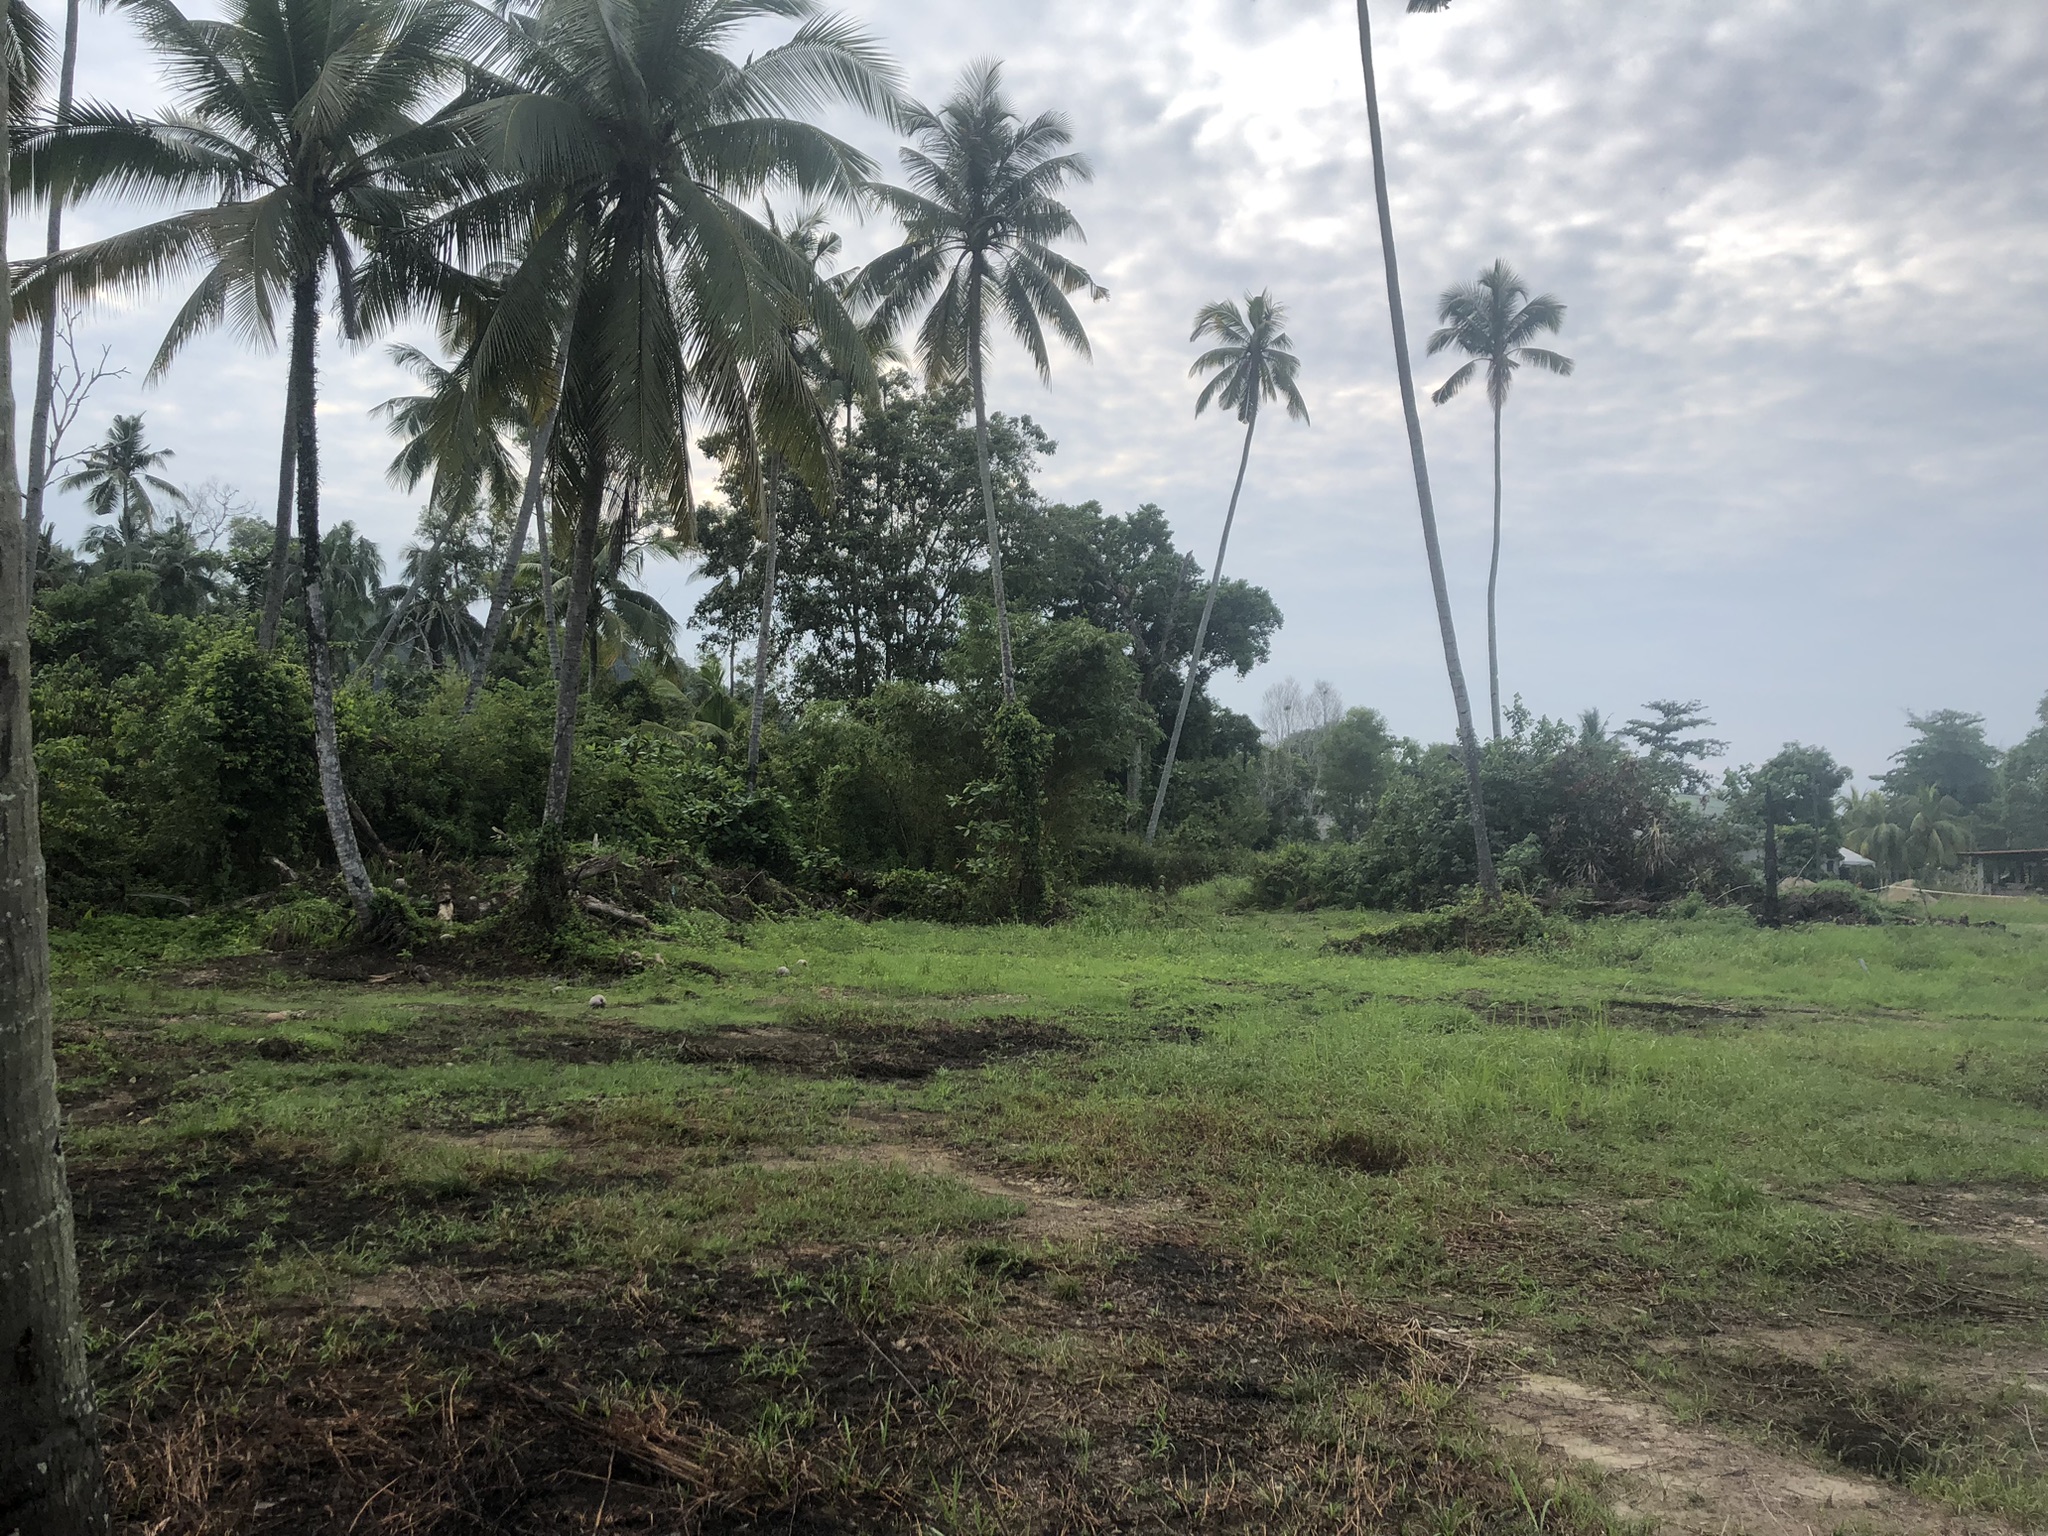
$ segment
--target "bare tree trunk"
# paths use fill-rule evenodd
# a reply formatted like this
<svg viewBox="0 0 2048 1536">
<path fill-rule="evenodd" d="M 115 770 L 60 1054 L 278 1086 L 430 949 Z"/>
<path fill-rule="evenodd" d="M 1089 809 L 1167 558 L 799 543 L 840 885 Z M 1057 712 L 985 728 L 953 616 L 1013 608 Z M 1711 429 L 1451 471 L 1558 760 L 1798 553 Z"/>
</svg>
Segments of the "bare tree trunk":
<svg viewBox="0 0 2048 1536">
<path fill-rule="evenodd" d="M 31 736 L 28 624 L 34 552 L 21 511 L 10 339 L 0 331 L 0 1373 L 0 1529 L 51 1536 L 85 1536 L 106 1531 L 103 1479 L 82 1317 L 54 1064 L 47 933 L 48 903 L 39 837 L 38 795 Z M 11 288 L 5 256 L 7 208 L 0 199 L 0 314 L 11 310 Z M 0 47 L 0 124 L 7 120 L 9 36 Z M 7 142 L 0 134 L 0 185 L 7 176 Z"/>
<path fill-rule="evenodd" d="M 761 601 L 750 715 L 747 755 L 746 784 L 750 792 L 757 788 L 761 738 L 763 726 L 771 644 L 775 578 L 779 540 L 780 465 L 772 465 L 770 489 L 763 498 L 764 514 L 763 592 Z"/>
<path fill-rule="evenodd" d="M 1245 476 L 1256 423 L 1256 406 L 1254 402 L 1252 418 L 1248 421 L 1240 462 L 1209 586 L 1189 659 L 1187 674 L 1144 839 L 1149 847 L 1156 837 L 1185 720 L 1198 674 L 1206 634 L 1219 588 L 1225 554 Z"/>
<path fill-rule="evenodd" d="M 1500 889 L 1491 854 L 1480 770 L 1480 757 L 1449 599 L 1428 475 L 1402 306 L 1371 45 L 1368 0 L 1355 0 L 1373 165 L 1375 192 L 1396 362 L 1431 580 L 1458 725 L 1460 747 L 1466 773 L 1469 811 L 1475 843 L 1475 860 L 1479 882 L 1489 897 L 1499 897 Z"/>
<path fill-rule="evenodd" d="M 985 510 L 993 592 L 998 624 L 1002 689 L 1004 702 L 1014 702 L 1015 690 L 1010 628 L 1003 574 L 999 526 L 993 488 L 981 352 L 981 274 L 978 258 L 969 288 L 969 362 L 976 423 L 977 464 Z"/>
<path fill-rule="evenodd" d="M 289 563 L 288 559 L 295 486 L 295 472 L 298 441 L 297 380 L 295 367 L 289 369 L 284 409 L 278 490 L 272 551 L 264 605 L 259 622 L 258 644 L 265 654 L 274 649 L 281 620 Z M 297 356 L 298 342 L 295 334 L 291 344 L 293 357 Z M 299 323 L 295 312 L 294 327 Z"/>
<path fill-rule="evenodd" d="M 1502 738 L 1502 723 L 1497 641 L 1496 596 L 1501 547 L 1502 505 L 1501 406 L 1496 402 L 1493 411 L 1493 449 L 1494 493 L 1492 547 L 1487 597 L 1488 650 L 1492 735 L 1497 743 Z"/>
<path fill-rule="evenodd" d="M 504 623 L 530 523 L 539 504 L 544 471 L 567 380 L 575 309 L 580 297 L 580 268 L 578 283 L 572 289 L 560 341 L 554 395 L 534 435 L 519 512 L 493 594 L 479 650 L 465 698 L 464 713 L 474 710 Z M 549 632 L 550 653 L 553 658 L 553 625 L 551 592 L 544 595 L 544 612 Z M 547 582 L 546 542 L 549 531 L 543 514 L 541 537 L 543 584 Z"/>
<path fill-rule="evenodd" d="M 28 460 L 28 478 L 26 494 L 26 544 L 29 554 L 25 577 L 32 597 L 37 555 L 43 520 L 51 451 L 49 445 L 55 370 L 54 352 L 58 310 L 56 290 L 53 284 L 42 308 Z M 70 125 L 73 107 L 81 0 L 67 0 L 65 27 L 55 124 L 60 130 Z M 46 253 L 53 257 L 61 250 L 64 194 L 52 180 L 47 217 Z"/>
<path fill-rule="evenodd" d="M 595 554 L 606 473 L 602 454 L 597 454 L 588 465 L 578 517 L 572 567 L 568 610 L 565 619 L 561 657 L 557 663 L 557 701 L 550 775 L 543 812 L 543 828 L 559 827 L 566 813 L 580 696 L 582 653 L 595 573 Z"/>
<path fill-rule="evenodd" d="M 316 396 L 317 273 L 308 272 L 295 279 L 290 398 L 298 405 L 291 413 L 296 426 L 297 508 L 305 617 L 314 707 L 315 751 L 324 809 L 339 868 L 360 927 L 367 933 L 373 926 L 375 893 L 357 843 L 342 772 L 336 726 L 332 667 L 322 589 Z"/>
</svg>

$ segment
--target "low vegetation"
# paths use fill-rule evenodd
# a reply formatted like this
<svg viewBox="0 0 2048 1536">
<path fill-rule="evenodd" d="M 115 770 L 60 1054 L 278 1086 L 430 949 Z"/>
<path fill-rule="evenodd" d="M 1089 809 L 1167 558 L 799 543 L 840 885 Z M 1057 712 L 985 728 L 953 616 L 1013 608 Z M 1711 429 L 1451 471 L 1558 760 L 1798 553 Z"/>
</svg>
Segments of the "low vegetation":
<svg viewBox="0 0 2048 1536">
<path fill-rule="evenodd" d="M 737 923 L 703 910 L 520 975 L 481 965 L 459 929 L 393 957 L 320 946 L 314 911 L 85 920 L 58 938 L 59 1040 L 83 1267 L 118 1506 L 133 1530 L 541 1531 L 602 1528 L 1014 1531 L 1166 1525 L 1178 1530 L 1622 1530 L 1629 1484 L 1533 1452 L 1496 1410 L 1529 1371 L 1656 1403 L 1677 1422 L 1977 1519 L 2048 1525 L 2048 1469 L 2025 1406 L 2048 1363 L 2048 1138 L 2038 1039 L 2048 1008 L 2048 905 L 1942 899 L 1934 922 L 1758 928 L 1744 912 L 1546 920 L 1534 946 L 1410 946 L 1401 920 L 1312 913 L 1260 913 L 1232 883 L 1182 892 L 1084 891 L 1059 925 L 986 929 L 802 911 Z"/>
</svg>

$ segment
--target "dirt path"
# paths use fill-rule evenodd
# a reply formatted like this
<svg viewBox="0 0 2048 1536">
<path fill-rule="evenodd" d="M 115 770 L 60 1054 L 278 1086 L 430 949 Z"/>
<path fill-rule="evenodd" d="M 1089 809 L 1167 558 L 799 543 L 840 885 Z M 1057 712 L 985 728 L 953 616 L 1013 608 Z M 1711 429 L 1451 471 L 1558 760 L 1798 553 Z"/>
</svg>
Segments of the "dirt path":
<svg viewBox="0 0 2048 1536">
<path fill-rule="evenodd" d="M 1990 1519 L 1953 1515 L 1885 1482 L 1844 1471 L 1828 1471 L 1746 1440 L 1679 1422 L 1660 1405 L 1621 1399 L 1565 1378 L 1536 1374 L 1520 1377 L 1488 1410 L 1501 1432 L 1536 1444 L 1540 1454 L 1582 1463 L 1609 1475 L 1605 1493 L 1624 1517 L 1653 1521 L 1661 1529 L 1731 1536 L 1741 1533 L 1815 1536 L 1845 1528 L 1894 1536 L 1951 1536 L 2008 1529 Z"/>
</svg>

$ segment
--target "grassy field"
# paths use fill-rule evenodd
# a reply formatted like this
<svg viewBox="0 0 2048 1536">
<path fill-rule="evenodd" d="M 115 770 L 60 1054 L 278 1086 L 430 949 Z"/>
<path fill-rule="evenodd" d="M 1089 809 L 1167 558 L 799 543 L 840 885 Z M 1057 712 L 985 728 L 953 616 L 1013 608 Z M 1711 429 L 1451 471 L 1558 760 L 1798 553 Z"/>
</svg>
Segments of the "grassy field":
<svg viewBox="0 0 2048 1536">
<path fill-rule="evenodd" d="M 1729 1487 L 1778 1478 L 1842 1529 L 2048 1528 L 2048 1191 L 2048 904 L 1941 900 L 1939 924 L 1757 931 L 1740 913 L 1561 925 L 1551 943 L 1512 955 L 1351 956 L 1325 945 L 1387 920 L 1350 914 L 1240 914 L 1214 887 L 1172 898 L 1095 891 L 1058 927 L 970 929 L 818 918 L 693 925 L 639 940 L 630 975 L 482 974 L 428 943 L 408 957 L 262 953 L 235 921 L 98 919 L 59 937 L 60 1065 L 115 1483 L 129 1531 L 1557 1531 L 1814 1528 L 1814 1519 L 1723 1507 L 1704 1471 L 1650 1492 L 1610 1425 L 1719 1465 Z"/>
</svg>

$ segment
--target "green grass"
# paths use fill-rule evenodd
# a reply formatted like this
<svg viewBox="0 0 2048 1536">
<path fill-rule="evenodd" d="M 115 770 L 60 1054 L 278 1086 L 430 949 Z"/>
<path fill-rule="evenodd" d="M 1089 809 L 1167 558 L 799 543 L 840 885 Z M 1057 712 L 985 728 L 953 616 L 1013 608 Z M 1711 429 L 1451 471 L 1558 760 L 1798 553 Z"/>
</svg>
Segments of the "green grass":
<svg viewBox="0 0 2048 1536">
<path fill-rule="evenodd" d="M 2048 903 L 1939 900 L 1934 910 L 1972 922 L 1760 931 L 1739 913 L 1562 924 L 1542 946 L 1504 955 L 1344 955 L 1327 946 L 1385 917 L 1242 912 L 1227 884 L 1174 896 L 1088 891 L 1057 927 L 978 929 L 818 918 L 693 926 L 635 944 L 648 962 L 635 975 L 462 979 L 420 946 L 429 978 L 322 984 L 260 959 L 262 934 L 237 919 L 94 919 L 57 939 L 63 1060 L 87 1275 L 110 1315 L 103 1368 L 140 1466 L 165 1434 L 151 1392 L 242 1402 L 249 1385 L 220 1361 L 276 1357 L 278 1372 L 320 1369 L 316 1344 L 286 1328 L 253 1352 L 240 1332 L 284 1310 L 353 1339 L 377 1277 L 444 1271 L 458 1312 L 597 1306 L 614 1331 L 696 1275 L 770 1289 L 748 1317 L 814 1320 L 735 1345 L 727 1395 L 751 1417 L 692 1430 L 701 1449 L 729 1432 L 760 1488 L 851 1508 L 912 1507 L 1023 1530 L 1041 1516 L 1002 1502 L 1031 1413 L 988 1383 L 1053 1378 L 1090 1436 L 1095 1500 L 1148 1456 L 1218 1498 L 1220 1471 L 1187 1472 L 1202 1396 L 1153 1386 L 1193 1358 L 1172 1318 L 1183 1249 L 1229 1267 L 1213 1285 L 1239 1331 L 1271 1326 L 1254 1295 L 1464 1324 L 1579 1373 L 1827 1457 L 1845 1414 L 1939 1448 L 1879 1469 L 1937 1499 L 2035 1527 L 2048 1521 L 2048 1470 L 2011 1381 L 1939 1376 L 1970 1351 L 2030 1361 L 2048 1347 L 2048 1266 L 1994 1231 L 2000 1211 L 2040 1211 L 2048 1190 Z M 1375 1435 L 1423 1435 L 1466 1471 L 1457 1487 L 1395 1479 L 1422 1523 L 1527 1528 L 1518 1472 L 1448 1397 L 1356 1396 L 1298 1349 L 1284 1442 L 1312 1483 Z M 1891 1341 L 1882 1359 L 1766 1369 L 1708 1347 L 1715 1330 L 1827 1324 Z M 953 1339 L 939 1376 L 881 1371 L 870 1329 Z M 891 1406 L 832 1407 L 832 1337 L 855 1351 Z M 1033 1189 L 1104 1202 L 1098 1227 L 1033 1226 Z M 609 1371 L 649 1409 L 651 1335 Z M 1600 1527 L 1599 1505 L 1573 1484 L 1557 1496 L 1567 1528 Z M 926 1439 L 904 1462 L 885 1429 L 901 1411 Z M 829 1433 L 845 1456 L 837 1493 L 814 1481 Z M 862 1156 L 863 1145 L 908 1137 L 930 1156 Z M 707 1343 L 756 1325 L 695 1312 Z M 932 1470 L 945 1460 L 982 1470 L 954 1489 Z M 435 1351 L 400 1327 L 375 1349 Z M 1172 1214 L 1119 1226 L 1124 1207 Z"/>
</svg>

